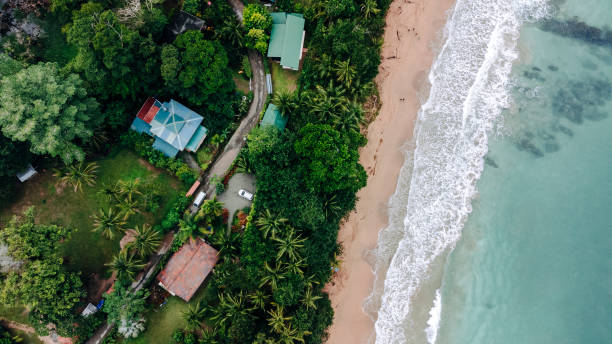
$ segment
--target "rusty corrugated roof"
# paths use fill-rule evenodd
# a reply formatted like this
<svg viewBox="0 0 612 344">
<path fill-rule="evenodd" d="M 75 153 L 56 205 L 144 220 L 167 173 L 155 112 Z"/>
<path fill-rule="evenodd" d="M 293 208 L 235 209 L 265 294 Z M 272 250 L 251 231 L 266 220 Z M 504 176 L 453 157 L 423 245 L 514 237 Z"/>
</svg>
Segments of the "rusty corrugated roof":
<svg viewBox="0 0 612 344">
<path fill-rule="evenodd" d="M 190 300 L 207 276 L 212 270 L 218 259 L 218 251 L 207 244 L 201 238 L 192 242 L 191 241 L 183 245 L 171 258 L 164 269 L 157 277 L 157 280 L 161 282 L 164 288 L 170 292 L 180 297 L 186 301 Z"/>
</svg>

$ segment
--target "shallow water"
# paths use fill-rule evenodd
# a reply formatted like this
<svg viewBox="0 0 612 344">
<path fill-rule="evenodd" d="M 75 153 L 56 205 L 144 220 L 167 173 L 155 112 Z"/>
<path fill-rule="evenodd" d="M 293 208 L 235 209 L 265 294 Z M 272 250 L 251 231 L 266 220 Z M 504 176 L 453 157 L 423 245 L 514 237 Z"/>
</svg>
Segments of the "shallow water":
<svg viewBox="0 0 612 344">
<path fill-rule="evenodd" d="M 473 210 L 464 227 L 461 239 L 447 261 L 442 286 L 442 316 L 436 344 L 471 344 L 485 343 L 508 344 L 612 343 L 612 183 L 612 34 L 605 26 L 612 17 L 612 2 L 603 0 L 566 0 L 550 2 L 558 7 L 551 18 L 523 26 L 519 42 L 521 57 L 512 70 L 511 108 L 504 112 L 505 123 L 502 135 L 490 140 L 486 166 L 477 185 L 478 197 L 472 202 Z"/>
</svg>

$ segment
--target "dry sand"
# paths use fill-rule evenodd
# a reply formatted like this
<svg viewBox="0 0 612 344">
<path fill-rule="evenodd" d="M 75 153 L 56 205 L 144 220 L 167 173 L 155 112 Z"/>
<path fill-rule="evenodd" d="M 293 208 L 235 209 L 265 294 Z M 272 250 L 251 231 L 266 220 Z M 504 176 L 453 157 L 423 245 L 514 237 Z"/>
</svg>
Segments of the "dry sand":
<svg viewBox="0 0 612 344">
<path fill-rule="evenodd" d="M 387 204 L 396 187 L 398 175 L 404 160 L 402 148 L 412 135 L 415 121 L 420 105 L 419 93 L 424 87 L 429 70 L 436 53 L 431 47 L 440 40 L 440 31 L 445 23 L 447 12 L 454 0 L 395 0 L 388 11 L 381 65 L 376 79 L 383 105 L 378 116 L 368 129 L 368 144 L 360 152 L 360 160 L 368 174 L 368 185 L 358 193 L 359 200 L 356 209 L 342 226 L 338 239 L 344 248 L 340 270 L 326 288 L 329 293 L 335 313 L 334 323 L 329 331 L 330 335 L 327 344 L 357 344 L 364 343 L 373 338 L 373 321 L 363 312 L 362 305 L 371 290 L 374 278 L 371 267 L 364 258 L 367 252 L 375 247 L 379 230 L 387 226 Z"/>
</svg>

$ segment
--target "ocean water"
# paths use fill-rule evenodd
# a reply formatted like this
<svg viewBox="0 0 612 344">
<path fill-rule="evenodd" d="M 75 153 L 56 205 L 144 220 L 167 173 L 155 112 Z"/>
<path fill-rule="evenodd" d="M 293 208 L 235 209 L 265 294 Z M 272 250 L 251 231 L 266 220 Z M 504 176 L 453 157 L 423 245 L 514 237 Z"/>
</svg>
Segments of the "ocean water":
<svg viewBox="0 0 612 344">
<path fill-rule="evenodd" d="M 363 306 L 375 321 L 376 343 L 612 343 L 612 238 L 612 98 L 612 31 L 605 27 L 612 17 L 611 0 L 457 0 L 444 30 L 443 45 L 429 75 L 430 93 L 419 114 L 413 142 L 407 148 L 407 158 L 389 208 L 389 226 L 382 230 L 371 258 L 375 274 L 374 290 Z"/>
<path fill-rule="evenodd" d="M 485 169 L 477 186 L 479 192 L 461 238 L 447 262 L 443 279 L 440 328 L 436 343 L 469 344 L 487 343 L 510 344 L 612 343 L 612 32 L 605 28 L 612 18 L 612 2 L 601 0 L 593 1 L 568 0 L 557 4 L 558 8 L 550 19 L 523 26 L 519 40 L 520 58 L 513 69 L 512 106 L 505 113 L 504 134 L 491 140 Z"/>
</svg>

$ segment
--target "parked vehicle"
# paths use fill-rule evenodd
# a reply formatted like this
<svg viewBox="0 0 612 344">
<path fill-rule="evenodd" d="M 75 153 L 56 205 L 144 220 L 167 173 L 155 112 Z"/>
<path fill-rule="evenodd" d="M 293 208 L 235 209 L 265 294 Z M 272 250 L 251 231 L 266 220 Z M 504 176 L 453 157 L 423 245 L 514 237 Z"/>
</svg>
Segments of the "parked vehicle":
<svg viewBox="0 0 612 344">
<path fill-rule="evenodd" d="M 201 205 L 204 200 L 206 196 L 206 193 L 201 191 L 202 192 L 199 192 L 194 201 L 193 204 L 194 207 L 197 208 Z"/>
<path fill-rule="evenodd" d="M 253 193 L 250 192 L 243 189 L 240 189 L 238 193 L 238 195 L 250 201 L 252 201 L 254 197 Z"/>
</svg>

